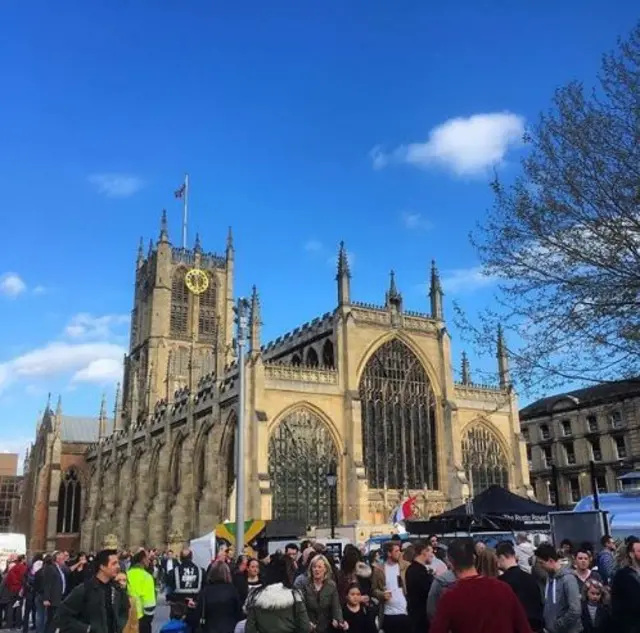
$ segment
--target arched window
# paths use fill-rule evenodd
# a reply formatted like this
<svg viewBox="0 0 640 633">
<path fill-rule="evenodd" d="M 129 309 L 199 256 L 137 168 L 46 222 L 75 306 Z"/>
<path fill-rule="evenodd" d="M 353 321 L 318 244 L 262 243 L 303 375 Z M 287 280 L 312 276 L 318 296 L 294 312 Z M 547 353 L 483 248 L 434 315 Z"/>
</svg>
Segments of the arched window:
<svg viewBox="0 0 640 633">
<path fill-rule="evenodd" d="M 319 361 L 317 353 L 313 347 L 309 347 L 307 351 L 306 358 L 306 365 L 310 367 L 316 367 L 319 365 Z"/>
<path fill-rule="evenodd" d="M 306 525 L 325 526 L 330 525 L 330 495 L 332 491 L 327 482 L 327 471 L 337 472 L 338 452 L 327 427 L 316 415 L 305 409 L 298 409 L 287 416 L 279 423 L 269 441 L 269 472 L 273 494 L 273 519 L 302 520 Z"/>
<path fill-rule="evenodd" d="M 322 351 L 322 363 L 324 367 L 331 368 L 335 368 L 334 353 L 334 349 L 333 344 L 331 340 L 326 340 L 323 346 Z"/>
<path fill-rule="evenodd" d="M 171 297 L 170 332 L 172 336 L 184 336 L 188 334 L 188 326 L 189 296 L 185 281 L 186 269 L 181 267 L 175 270 L 172 278 Z"/>
<path fill-rule="evenodd" d="M 182 452 L 184 437 L 177 440 L 173 450 L 173 453 L 170 465 L 171 486 L 171 490 L 174 494 L 178 494 L 181 488 L 182 478 Z"/>
<path fill-rule="evenodd" d="M 292 356 L 291 363 L 294 366 L 300 366 L 301 364 L 301 358 L 299 354 L 295 354 Z"/>
<path fill-rule="evenodd" d="M 492 485 L 498 485 L 508 489 L 508 461 L 494 433 L 484 426 L 476 425 L 465 433 L 462 440 L 462 451 L 463 467 L 467 476 L 472 497 L 477 495 Z"/>
<path fill-rule="evenodd" d="M 63 476 L 59 489 L 57 519 L 57 532 L 61 534 L 74 534 L 80 532 L 81 502 L 81 484 L 79 480 L 77 471 L 72 467 Z"/>
<path fill-rule="evenodd" d="M 369 360 L 364 370 L 359 387 L 361 401 L 363 446 L 365 467 L 370 487 L 377 490 L 385 488 L 413 490 L 425 488 L 438 489 L 438 473 L 435 412 L 435 397 L 425 370 L 418 358 L 404 343 L 396 338 L 383 344 Z"/>
<path fill-rule="evenodd" d="M 154 499 L 160 490 L 159 479 L 160 475 L 159 468 L 159 463 L 161 450 L 161 446 L 157 445 L 154 449 L 150 461 L 148 476 L 148 482 L 149 480 L 148 491 L 149 499 Z"/>
<path fill-rule="evenodd" d="M 200 296 L 199 305 L 199 339 L 210 340 L 215 339 L 217 321 L 216 317 L 217 289 L 213 275 L 207 271 L 209 282 L 207 290 Z"/>
</svg>

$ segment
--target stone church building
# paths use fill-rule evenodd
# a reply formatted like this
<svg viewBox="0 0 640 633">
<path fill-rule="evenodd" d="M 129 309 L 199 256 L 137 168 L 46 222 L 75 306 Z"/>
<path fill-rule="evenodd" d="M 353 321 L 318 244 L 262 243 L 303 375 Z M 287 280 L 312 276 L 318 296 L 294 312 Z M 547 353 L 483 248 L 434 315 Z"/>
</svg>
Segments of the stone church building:
<svg viewBox="0 0 640 633">
<path fill-rule="evenodd" d="M 330 521 L 330 494 L 336 494 L 337 523 L 385 523 L 398 501 L 414 495 L 419 515 L 434 515 L 495 483 L 523 495 L 531 494 L 526 455 L 501 332 L 496 335 L 499 385 L 474 385 L 464 358 L 461 382 L 454 381 L 450 338 L 444 321 L 442 288 L 435 265 L 431 273 L 429 313 L 406 311 L 392 272 L 383 305 L 360 304 L 351 297 L 351 270 L 342 244 L 338 255 L 336 306 L 329 312 L 264 345 L 261 339 L 260 301 L 255 287 L 251 296 L 245 397 L 246 518 L 303 520 L 307 526 L 327 526 Z M 158 240 L 137 256 L 129 351 L 112 413 L 103 401 L 98 418 L 75 418 L 64 415 L 62 404 L 47 406 L 26 463 L 21 518 L 32 551 L 59 547 L 92 550 L 113 533 L 122 545 L 162 547 L 177 534 L 184 539 L 208 533 L 218 522 L 234 518 L 234 439 L 239 403 L 238 368 L 234 348 L 234 247 L 229 233 L 224 256 L 203 251 L 198 237 L 190 250 L 171 245 L 164 216 Z M 327 484 L 327 472 L 338 474 L 335 492 Z"/>
</svg>

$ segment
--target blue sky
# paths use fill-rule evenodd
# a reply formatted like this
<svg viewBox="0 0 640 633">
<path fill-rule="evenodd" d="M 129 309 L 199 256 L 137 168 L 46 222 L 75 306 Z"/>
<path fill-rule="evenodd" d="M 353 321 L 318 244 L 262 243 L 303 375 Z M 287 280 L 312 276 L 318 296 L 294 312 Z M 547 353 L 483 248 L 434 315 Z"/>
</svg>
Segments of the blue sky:
<svg viewBox="0 0 640 633">
<path fill-rule="evenodd" d="M 481 276 L 467 235 L 491 204 L 487 172 L 495 163 L 506 177 L 517 171 L 518 141 L 523 126 L 548 105 L 555 87 L 573 78 L 593 80 L 602 53 L 631 28 L 638 14 L 629 0 L 541 2 L 470 0 L 446 3 L 395 0 L 152 1 L 96 0 L 89 2 L 7 0 L 0 9 L 0 169 L 2 245 L 0 252 L 0 451 L 24 447 L 49 392 L 61 393 L 68 414 L 97 414 L 102 391 L 112 392 L 126 335 L 138 236 L 156 237 L 161 208 L 168 208 L 172 239 L 179 241 L 180 209 L 172 194 L 186 170 L 191 176 L 191 238 L 199 230 L 205 250 L 223 251 L 227 225 L 233 225 L 237 260 L 236 292 L 243 293 L 256 283 L 262 298 L 265 340 L 273 337 L 335 306 L 334 255 L 342 239 L 353 257 L 352 293 L 357 300 L 382 303 L 390 269 L 394 267 L 407 309 L 427 310 L 424 284 L 431 258 L 435 256 L 445 281 L 449 315 L 451 299 L 474 311 L 491 301 L 492 283 Z M 492 359 L 473 359 L 476 366 L 491 367 Z M 455 366 L 462 348 L 454 339 Z"/>
</svg>

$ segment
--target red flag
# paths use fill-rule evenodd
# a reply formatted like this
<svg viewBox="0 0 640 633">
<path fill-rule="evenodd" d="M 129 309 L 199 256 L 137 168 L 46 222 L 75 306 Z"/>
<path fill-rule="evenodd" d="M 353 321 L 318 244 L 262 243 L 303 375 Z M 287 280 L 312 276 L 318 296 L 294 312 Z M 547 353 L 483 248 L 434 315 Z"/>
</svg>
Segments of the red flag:
<svg viewBox="0 0 640 633">
<path fill-rule="evenodd" d="M 180 188 L 179 188 L 174 192 L 175 198 L 180 199 L 184 197 L 186 189 L 186 184 L 183 183 Z"/>
</svg>

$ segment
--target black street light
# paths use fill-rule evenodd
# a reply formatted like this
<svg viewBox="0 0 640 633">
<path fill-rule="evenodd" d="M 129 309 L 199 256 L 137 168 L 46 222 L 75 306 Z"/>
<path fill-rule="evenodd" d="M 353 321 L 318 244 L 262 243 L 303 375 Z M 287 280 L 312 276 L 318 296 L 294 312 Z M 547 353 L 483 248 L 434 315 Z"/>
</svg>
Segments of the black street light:
<svg viewBox="0 0 640 633">
<path fill-rule="evenodd" d="M 337 477 L 335 465 L 331 464 L 326 474 L 326 481 L 329 488 L 329 509 L 330 517 L 331 539 L 335 539 L 335 491 L 337 483 Z"/>
</svg>

